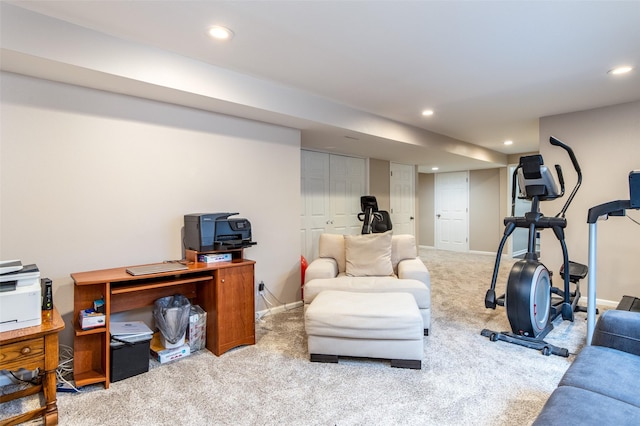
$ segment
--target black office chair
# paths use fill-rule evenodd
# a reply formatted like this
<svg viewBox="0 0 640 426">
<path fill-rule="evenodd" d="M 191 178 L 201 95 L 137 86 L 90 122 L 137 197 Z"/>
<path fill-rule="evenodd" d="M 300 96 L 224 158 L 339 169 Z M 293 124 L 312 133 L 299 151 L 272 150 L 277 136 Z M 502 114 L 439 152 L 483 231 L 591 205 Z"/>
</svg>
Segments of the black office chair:
<svg viewBox="0 0 640 426">
<path fill-rule="evenodd" d="M 361 196 L 361 205 L 362 213 L 358 213 L 358 219 L 363 222 L 362 234 L 381 233 L 392 230 L 392 225 L 389 213 L 386 211 L 382 211 L 378 210 L 377 200 L 375 196 Z"/>
</svg>

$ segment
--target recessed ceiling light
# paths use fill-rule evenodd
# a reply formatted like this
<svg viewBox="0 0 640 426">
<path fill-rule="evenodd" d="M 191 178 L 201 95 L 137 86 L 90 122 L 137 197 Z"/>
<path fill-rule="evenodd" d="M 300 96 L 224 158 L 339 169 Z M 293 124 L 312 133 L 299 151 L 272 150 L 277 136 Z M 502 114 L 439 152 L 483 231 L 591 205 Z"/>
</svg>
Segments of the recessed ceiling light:
<svg viewBox="0 0 640 426">
<path fill-rule="evenodd" d="M 513 141 L 511 140 L 506 140 L 505 142 L 504 140 L 504 145 L 512 145 L 513 143 Z"/>
<path fill-rule="evenodd" d="M 431 169 L 432 171 L 436 171 L 439 170 L 439 167 L 432 167 Z"/>
<path fill-rule="evenodd" d="M 212 38 L 219 40 L 229 40 L 233 37 L 234 33 L 230 29 L 220 26 L 213 26 L 209 28 L 208 33 Z"/>
<path fill-rule="evenodd" d="M 426 109 L 428 110 L 423 110 L 422 112 L 422 116 L 432 116 L 434 113 L 434 111 L 430 109 Z"/>
<path fill-rule="evenodd" d="M 616 75 L 624 74 L 629 72 L 633 70 L 633 67 L 629 66 L 621 66 L 612 69 L 608 71 L 609 74 Z"/>
</svg>

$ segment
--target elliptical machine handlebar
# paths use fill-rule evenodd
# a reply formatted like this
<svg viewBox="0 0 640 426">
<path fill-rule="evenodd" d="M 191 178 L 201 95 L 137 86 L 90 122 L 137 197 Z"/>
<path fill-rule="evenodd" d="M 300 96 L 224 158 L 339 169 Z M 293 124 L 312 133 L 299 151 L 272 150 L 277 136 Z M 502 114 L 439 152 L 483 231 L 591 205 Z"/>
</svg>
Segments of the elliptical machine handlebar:
<svg viewBox="0 0 640 426">
<path fill-rule="evenodd" d="M 520 163 L 513 172 L 512 177 L 512 184 L 511 189 L 512 187 L 511 200 L 511 216 L 515 216 L 516 200 L 517 177 L 518 169 L 522 167 L 521 166 Z"/>
<path fill-rule="evenodd" d="M 566 150 L 567 151 L 570 158 L 574 167 L 574 168 L 580 177 L 581 179 L 581 172 L 579 164 L 575 155 L 572 149 L 568 146 L 556 138 L 552 136 L 551 135 L 550 140 L 551 145 L 558 146 Z"/>
<path fill-rule="evenodd" d="M 572 149 L 568 146 L 556 138 L 552 136 L 550 138 L 550 144 L 556 146 L 563 148 L 568 154 L 571 160 L 573 166 L 578 176 L 576 184 L 566 202 L 560 212 L 555 217 L 564 217 L 567 210 L 578 190 L 581 185 L 582 179 L 582 175 L 580 166 L 574 153 Z M 562 179 L 561 173 L 559 170 L 559 165 L 556 165 L 556 169 L 559 173 L 559 179 Z"/>
<path fill-rule="evenodd" d="M 555 167 L 557 176 L 558 176 L 558 180 L 561 188 L 561 192 L 558 197 L 559 198 L 563 197 L 565 192 L 565 185 L 564 178 L 561 166 L 557 164 L 553 167 Z"/>
</svg>

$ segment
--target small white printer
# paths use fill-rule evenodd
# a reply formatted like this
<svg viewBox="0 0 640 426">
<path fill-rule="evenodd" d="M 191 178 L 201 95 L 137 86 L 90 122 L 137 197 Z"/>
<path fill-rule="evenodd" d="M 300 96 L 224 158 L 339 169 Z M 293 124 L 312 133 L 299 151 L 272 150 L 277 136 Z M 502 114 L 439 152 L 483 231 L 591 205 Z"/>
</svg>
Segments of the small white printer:
<svg viewBox="0 0 640 426">
<path fill-rule="evenodd" d="M 41 295 L 40 272 L 35 264 L 22 266 L 20 261 L 0 261 L 0 332 L 19 329 L 27 327 L 41 325 Z"/>
</svg>

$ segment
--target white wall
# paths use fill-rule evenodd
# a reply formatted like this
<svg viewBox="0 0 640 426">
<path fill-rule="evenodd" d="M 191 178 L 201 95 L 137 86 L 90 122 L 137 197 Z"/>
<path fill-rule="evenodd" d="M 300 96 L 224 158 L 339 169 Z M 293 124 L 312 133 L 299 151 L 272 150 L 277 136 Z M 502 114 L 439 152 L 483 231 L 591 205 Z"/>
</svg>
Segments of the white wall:
<svg viewBox="0 0 640 426">
<path fill-rule="evenodd" d="M 283 303 L 299 300 L 299 282 L 300 131 L 172 105 L 36 79 L 8 73 L 1 73 L 0 212 L 0 259 L 20 258 L 24 263 L 37 263 L 43 276 L 54 281 L 54 302 L 64 317 L 67 327 L 62 336 L 63 343 L 71 344 L 71 315 L 73 308 L 73 285 L 69 273 L 98 269 L 155 262 L 181 258 L 181 230 L 184 214 L 200 212 L 238 212 L 252 223 L 254 240 L 259 244 L 244 251 L 246 257 L 256 260 L 256 282 L 263 281 Z M 260 300 L 257 309 L 265 309 Z"/>
<path fill-rule="evenodd" d="M 553 135 L 572 147 L 581 166 L 583 177 L 583 184 L 567 214 L 568 226 L 566 236 L 570 259 L 587 265 L 588 259 L 588 236 L 587 213 L 589 208 L 612 200 L 629 199 L 628 175 L 631 170 L 640 170 L 640 101 L 608 107 L 542 118 L 540 122 L 540 150 L 546 165 L 561 164 L 569 192 L 575 182 L 575 173 L 567 156 L 562 149 L 549 145 L 549 136 Z M 597 298 L 617 303 L 624 294 L 640 297 L 640 277 L 637 271 L 637 266 L 640 255 L 640 227 L 626 218 L 612 218 L 598 223 L 598 251 Z M 545 230 L 542 236 L 542 261 L 551 269 L 557 272 L 561 262 L 561 250 L 552 232 Z M 558 200 L 541 203 L 541 209 L 547 215 L 555 215 L 561 208 L 567 197 Z M 630 210 L 628 215 L 640 220 L 640 211 Z M 585 279 L 583 290 L 585 297 L 587 288 Z"/>
</svg>

